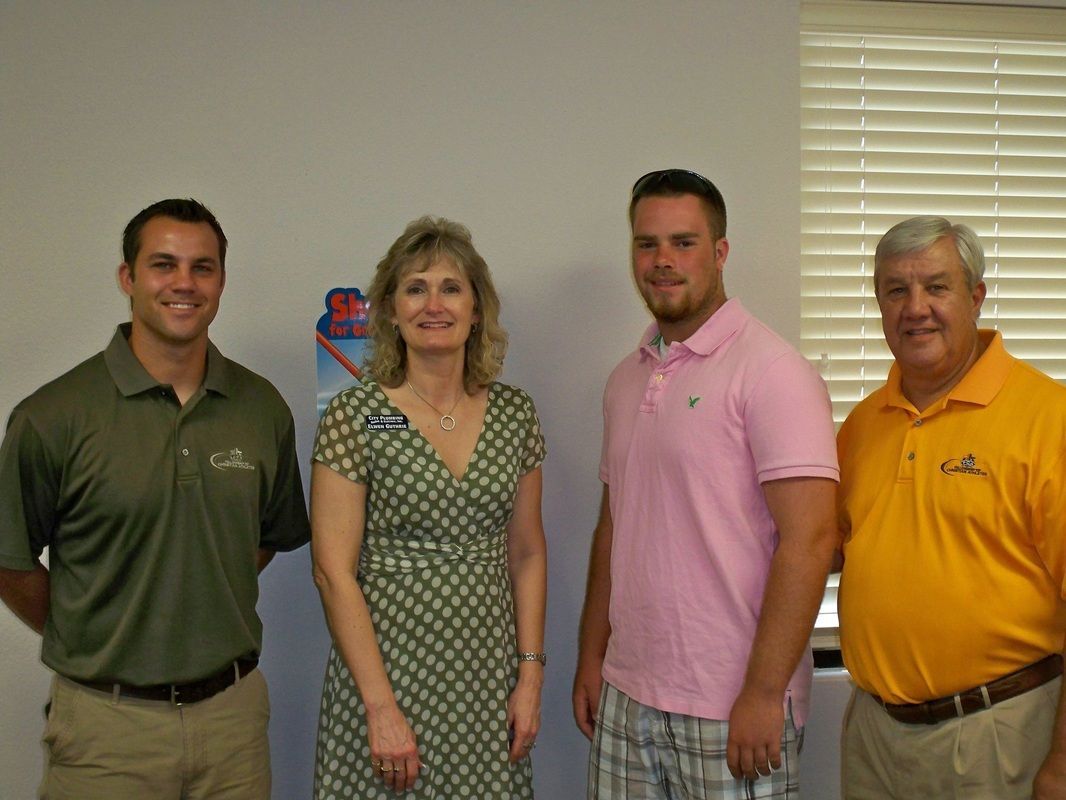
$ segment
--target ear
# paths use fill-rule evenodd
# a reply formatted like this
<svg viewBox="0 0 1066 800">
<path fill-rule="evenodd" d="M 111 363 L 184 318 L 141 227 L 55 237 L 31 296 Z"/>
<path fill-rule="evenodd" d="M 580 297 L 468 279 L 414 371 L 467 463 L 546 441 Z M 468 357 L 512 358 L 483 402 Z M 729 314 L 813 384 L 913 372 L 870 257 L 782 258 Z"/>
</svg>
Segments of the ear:
<svg viewBox="0 0 1066 800">
<path fill-rule="evenodd" d="M 971 295 L 973 303 L 973 316 L 975 320 L 980 317 L 981 308 L 987 292 L 986 284 L 981 280 L 975 287 Z"/>
<path fill-rule="evenodd" d="M 120 289 L 128 296 L 132 296 L 134 278 L 133 271 L 128 262 L 122 262 L 117 269 L 117 276 Z"/>
<path fill-rule="evenodd" d="M 715 249 L 715 262 L 718 270 L 720 273 L 723 269 L 727 259 L 729 251 L 729 243 L 727 239 L 723 237 L 717 240 L 714 245 Z"/>
</svg>

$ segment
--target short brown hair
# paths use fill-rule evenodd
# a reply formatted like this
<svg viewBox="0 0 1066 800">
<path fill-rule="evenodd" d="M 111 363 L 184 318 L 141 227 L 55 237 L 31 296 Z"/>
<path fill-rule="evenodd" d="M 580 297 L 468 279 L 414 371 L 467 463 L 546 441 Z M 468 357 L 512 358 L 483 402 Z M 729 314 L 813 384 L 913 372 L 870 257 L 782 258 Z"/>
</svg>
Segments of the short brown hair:
<svg viewBox="0 0 1066 800">
<path fill-rule="evenodd" d="M 220 268 L 225 271 L 225 259 L 228 241 L 217 218 L 205 205 L 194 199 L 167 199 L 156 202 L 139 212 L 126 225 L 122 239 L 122 255 L 132 277 L 134 272 L 134 265 L 141 246 L 141 233 L 147 222 L 156 217 L 168 217 L 181 222 L 196 223 L 207 223 L 215 233 L 218 241 Z"/>
</svg>

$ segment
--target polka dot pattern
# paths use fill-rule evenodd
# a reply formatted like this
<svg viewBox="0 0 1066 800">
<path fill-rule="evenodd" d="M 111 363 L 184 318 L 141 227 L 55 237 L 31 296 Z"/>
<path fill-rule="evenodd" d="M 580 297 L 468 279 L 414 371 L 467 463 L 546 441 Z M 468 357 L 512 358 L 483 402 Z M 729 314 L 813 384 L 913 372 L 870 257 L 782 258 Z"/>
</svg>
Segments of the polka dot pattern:
<svg viewBox="0 0 1066 800">
<path fill-rule="evenodd" d="M 375 382 L 370 381 L 340 393 L 329 405 L 319 425 L 313 458 L 356 482 L 367 484 L 366 523 L 358 579 L 368 604 L 383 657 L 396 698 L 416 734 L 425 769 L 414 790 L 402 795 L 413 800 L 533 798 L 530 758 L 509 764 L 506 702 L 518 676 L 511 588 L 506 566 L 506 526 L 510 520 L 519 478 L 541 464 L 546 452 L 533 402 L 522 390 L 499 383 L 491 384 L 483 429 L 463 480 L 457 481 L 418 430 L 366 430 L 365 415 L 399 413 Z M 314 787 L 316 800 L 396 798 L 375 776 L 371 767 L 365 710 L 354 682 L 338 653 L 331 649 L 323 691 L 317 745 Z"/>
</svg>

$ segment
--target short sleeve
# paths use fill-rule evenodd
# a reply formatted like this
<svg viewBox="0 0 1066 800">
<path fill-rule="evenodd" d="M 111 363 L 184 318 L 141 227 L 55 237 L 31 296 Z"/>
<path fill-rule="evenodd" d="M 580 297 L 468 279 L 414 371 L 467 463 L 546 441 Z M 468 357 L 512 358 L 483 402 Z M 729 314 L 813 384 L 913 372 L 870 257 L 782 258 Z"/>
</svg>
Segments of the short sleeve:
<svg viewBox="0 0 1066 800">
<path fill-rule="evenodd" d="M 1066 474 L 1060 457 L 1036 487 L 1036 494 L 1031 511 L 1031 528 L 1034 545 L 1057 588 L 1062 599 L 1066 600 L 1066 529 Z"/>
<path fill-rule="evenodd" d="M 356 483 L 368 484 L 368 460 L 366 456 L 367 438 L 363 422 L 363 411 L 358 405 L 357 387 L 342 392 L 333 398 L 323 414 L 318 426 L 312 455 L 312 459 L 325 465 Z"/>
<path fill-rule="evenodd" d="M 51 544 L 56 520 L 59 486 L 59 472 L 54 468 L 45 443 L 26 413 L 16 409 L 11 416 L 3 443 L 0 447 L 0 567 L 19 570 L 35 569 L 43 549 Z"/>
<path fill-rule="evenodd" d="M 526 423 L 520 467 L 520 474 L 525 475 L 540 466 L 546 458 L 546 447 L 539 419 L 532 399 L 523 392 L 521 396 L 522 406 Z"/>
<path fill-rule="evenodd" d="M 285 421 L 277 445 L 277 465 L 273 493 L 261 523 L 259 546 L 264 549 L 285 552 L 299 548 L 310 540 L 310 530 L 298 460 L 296 453 L 294 424 L 290 411 L 285 407 Z"/>
<path fill-rule="evenodd" d="M 770 362 L 747 399 L 744 417 L 749 443 L 760 483 L 792 477 L 815 477 L 839 481 L 838 461 L 830 401 L 825 384 L 811 365 L 797 353 L 789 350 Z"/>
</svg>

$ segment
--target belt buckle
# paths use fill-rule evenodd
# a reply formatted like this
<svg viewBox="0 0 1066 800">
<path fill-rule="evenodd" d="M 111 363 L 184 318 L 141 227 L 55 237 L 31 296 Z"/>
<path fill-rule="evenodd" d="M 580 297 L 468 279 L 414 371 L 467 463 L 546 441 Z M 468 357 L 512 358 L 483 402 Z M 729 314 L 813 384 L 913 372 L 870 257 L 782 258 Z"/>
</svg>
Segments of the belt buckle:
<svg viewBox="0 0 1066 800">
<path fill-rule="evenodd" d="M 170 703 L 175 707 L 181 707 L 185 704 L 179 697 L 180 688 L 176 685 L 170 685 Z"/>
</svg>

